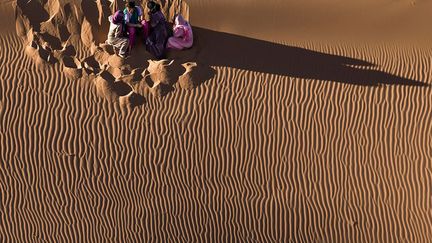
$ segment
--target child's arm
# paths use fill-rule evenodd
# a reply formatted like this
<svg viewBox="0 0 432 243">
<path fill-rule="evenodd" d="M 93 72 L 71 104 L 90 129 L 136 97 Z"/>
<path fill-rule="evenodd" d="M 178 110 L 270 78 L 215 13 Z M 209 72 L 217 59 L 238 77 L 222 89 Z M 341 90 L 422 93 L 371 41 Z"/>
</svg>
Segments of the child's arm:
<svg viewBox="0 0 432 243">
<path fill-rule="evenodd" d="M 133 27 L 140 28 L 143 26 L 140 24 L 136 24 L 130 23 L 130 14 L 128 14 L 125 10 L 125 22 L 128 27 Z"/>
<path fill-rule="evenodd" d="M 139 6 L 135 7 L 137 8 L 138 14 L 138 19 L 140 23 L 143 19 L 143 11 L 141 7 Z"/>
</svg>

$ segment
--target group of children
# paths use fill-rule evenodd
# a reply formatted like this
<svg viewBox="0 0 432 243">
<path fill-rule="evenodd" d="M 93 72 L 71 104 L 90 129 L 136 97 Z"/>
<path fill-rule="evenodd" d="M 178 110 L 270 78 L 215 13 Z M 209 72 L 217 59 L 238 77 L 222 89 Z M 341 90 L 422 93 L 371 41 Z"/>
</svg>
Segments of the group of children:
<svg viewBox="0 0 432 243">
<path fill-rule="evenodd" d="M 130 0 L 126 2 L 125 10 L 119 10 L 109 17 L 110 26 L 108 36 L 106 43 L 112 45 L 120 57 L 126 57 L 131 51 L 136 44 L 138 35 L 141 35 L 147 50 L 158 59 L 164 58 L 166 49 L 171 49 L 180 50 L 192 47 L 193 41 L 193 35 L 191 25 L 180 15 L 176 15 L 172 31 L 168 26 L 166 19 L 162 12 L 159 4 L 153 1 L 148 1 L 146 5 L 149 10 L 150 20 L 146 21 L 143 16 L 143 11 L 140 5 Z"/>
</svg>

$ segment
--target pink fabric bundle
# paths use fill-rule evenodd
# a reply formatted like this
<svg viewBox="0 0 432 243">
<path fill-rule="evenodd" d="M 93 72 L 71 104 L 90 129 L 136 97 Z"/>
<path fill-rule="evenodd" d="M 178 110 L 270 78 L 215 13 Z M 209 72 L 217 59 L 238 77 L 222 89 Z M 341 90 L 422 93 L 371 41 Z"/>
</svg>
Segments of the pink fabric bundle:
<svg viewBox="0 0 432 243">
<path fill-rule="evenodd" d="M 193 34 L 192 29 L 189 23 L 180 15 L 178 15 L 175 20 L 175 24 L 173 28 L 173 37 L 168 38 L 167 48 L 178 50 L 181 50 L 192 47 L 193 43 Z"/>
</svg>

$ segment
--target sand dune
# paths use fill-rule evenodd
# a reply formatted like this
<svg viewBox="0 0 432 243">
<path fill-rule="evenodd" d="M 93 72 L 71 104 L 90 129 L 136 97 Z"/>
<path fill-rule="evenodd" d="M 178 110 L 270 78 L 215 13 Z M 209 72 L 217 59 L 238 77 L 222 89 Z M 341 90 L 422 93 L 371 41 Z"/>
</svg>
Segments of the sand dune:
<svg viewBox="0 0 432 243">
<path fill-rule="evenodd" d="M 168 60 L 155 61 L 140 47 L 129 60 L 119 59 L 108 46 L 97 43 L 103 36 L 103 20 L 111 10 L 109 1 L 19 0 L 0 3 L 0 127 L 0 239 L 10 242 L 70 241 L 75 242 L 107 241 L 124 242 L 395 242 L 431 242 L 432 235 L 429 229 L 432 222 L 432 125 L 430 117 L 432 109 L 432 47 L 415 42 L 379 40 L 361 43 L 344 40 L 334 41 L 275 35 L 269 32 L 250 34 L 245 29 L 234 31 L 245 23 L 233 21 L 231 26 L 209 23 L 214 13 L 204 14 L 216 1 L 190 1 L 191 21 L 201 27 L 195 27 L 196 45 L 189 51 L 169 53 Z M 272 0 L 270 4 L 281 8 L 310 9 L 308 4 Z M 225 6 L 242 6 L 253 9 L 257 1 L 224 1 Z M 373 6 L 376 13 L 388 3 L 366 1 L 362 8 Z M 403 1 L 396 1 L 398 13 L 405 13 Z M 428 0 L 415 5 L 427 6 Z"/>
<path fill-rule="evenodd" d="M 148 54 L 140 55 L 145 51 L 142 45 L 139 52 L 135 51 L 134 55 L 125 60 L 116 55 L 111 46 L 104 44 L 108 30 L 108 16 L 112 13 L 113 7 L 120 5 L 120 3 L 104 1 L 62 1 L 58 0 L 48 1 L 36 1 L 28 2 L 20 0 L 15 4 L 16 32 L 24 40 L 25 52 L 40 68 L 44 68 L 48 65 L 58 62 L 62 64 L 63 70 L 71 80 L 84 79 L 93 80 L 101 97 L 105 97 L 114 102 L 119 102 L 121 96 L 112 85 L 125 84 L 122 79 L 127 78 L 138 70 L 147 68 L 153 81 L 146 82 L 145 72 L 141 77 L 135 76 L 136 82 L 142 81 L 143 85 L 148 84 L 147 90 L 157 97 L 161 97 L 173 90 L 172 86 L 181 75 L 173 69 L 179 70 L 180 65 L 172 65 L 173 61 L 163 60 L 167 65 L 156 65 L 163 68 L 154 68 L 153 62 Z M 180 1 L 162 1 L 161 5 L 166 16 L 172 21 L 175 13 L 183 13 L 188 18 L 188 5 Z M 145 100 L 144 93 L 140 94 L 134 93 L 141 100 Z M 131 86 L 126 93 L 134 92 Z M 101 75 L 111 76 L 108 80 Z M 123 99 L 122 104 L 130 104 Z M 149 63 L 143 62 L 146 56 Z M 200 83 L 198 81 L 190 80 L 190 82 Z M 167 66 L 171 66 L 168 71 Z"/>
</svg>

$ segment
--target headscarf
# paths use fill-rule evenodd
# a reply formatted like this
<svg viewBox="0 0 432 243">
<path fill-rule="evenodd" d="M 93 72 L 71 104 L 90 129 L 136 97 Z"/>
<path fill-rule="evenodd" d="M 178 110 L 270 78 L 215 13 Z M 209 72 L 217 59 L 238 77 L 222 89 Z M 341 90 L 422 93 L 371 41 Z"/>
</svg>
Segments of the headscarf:
<svg viewBox="0 0 432 243">
<path fill-rule="evenodd" d="M 114 24 L 119 25 L 117 24 L 122 24 L 124 19 L 124 15 L 123 11 L 119 10 L 115 12 L 112 19 Z"/>
<path fill-rule="evenodd" d="M 185 20 L 181 14 L 180 14 L 176 16 L 175 21 L 175 25 L 187 25 L 187 21 Z"/>
<path fill-rule="evenodd" d="M 148 9 L 149 9 L 151 14 L 153 14 L 157 12 L 158 11 L 160 11 L 160 5 L 157 3 L 153 1 L 149 1 L 147 4 Z"/>
</svg>

